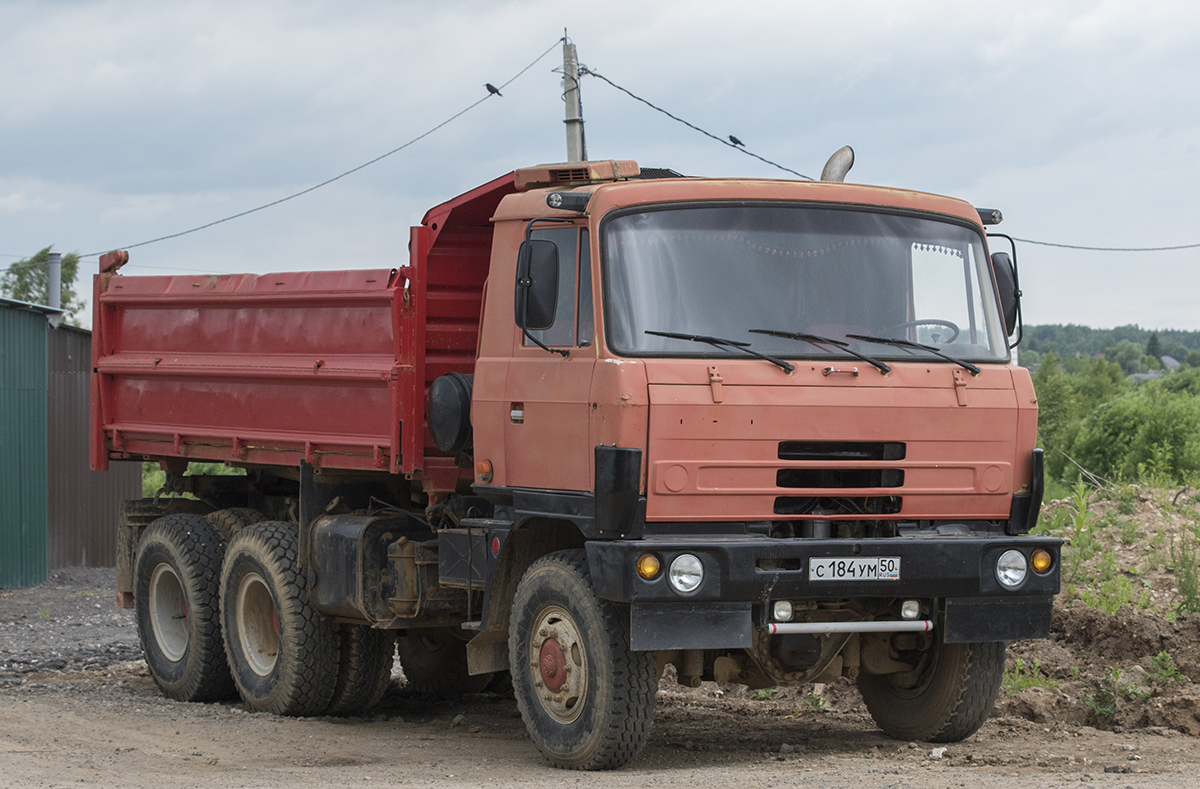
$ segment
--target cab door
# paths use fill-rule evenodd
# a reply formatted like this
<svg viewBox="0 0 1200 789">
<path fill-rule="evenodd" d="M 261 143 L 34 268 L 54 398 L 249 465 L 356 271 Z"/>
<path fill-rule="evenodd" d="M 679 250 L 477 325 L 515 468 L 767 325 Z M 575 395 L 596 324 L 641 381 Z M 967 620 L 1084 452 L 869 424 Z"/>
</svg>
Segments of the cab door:
<svg viewBox="0 0 1200 789">
<path fill-rule="evenodd" d="M 553 490 L 588 491 L 593 485 L 593 452 L 589 438 L 591 377 L 596 362 L 588 229 L 579 227 L 556 227 L 534 230 L 530 238 L 550 240 L 558 246 L 559 272 L 555 321 L 548 329 L 528 332 L 550 348 L 567 352 L 566 356 L 541 349 L 517 328 L 507 379 L 508 419 L 505 425 L 505 457 L 507 486 Z"/>
</svg>

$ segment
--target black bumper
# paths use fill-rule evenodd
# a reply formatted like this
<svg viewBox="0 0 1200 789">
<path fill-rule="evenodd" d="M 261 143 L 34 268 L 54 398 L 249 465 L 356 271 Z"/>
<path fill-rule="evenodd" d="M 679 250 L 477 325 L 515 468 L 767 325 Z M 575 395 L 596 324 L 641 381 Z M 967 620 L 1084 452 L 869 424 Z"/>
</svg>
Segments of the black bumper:
<svg viewBox="0 0 1200 789">
<path fill-rule="evenodd" d="M 943 638 L 946 642 L 1015 640 L 1048 636 L 1053 595 L 1059 591 L 1060 539 L 1033 537 L 949 537 L 938 535 L 859 540 L 774 539 L 739 536 L 678 537 L 586 543 L 591 579 L 599 597 L 631 604 L 634 650 L 749 647 L 752 629 L 766 613 L 753 607 L 774 600 L 831 600 L 853 598 L 915 598 L 944 600 Z M 899 580 L 815 580 L 809 577 L 809 559 L 824 557 L 854 558 L 893 557 L 899 560 Z M 1028 560 L 1037 547 L 1047 550 L 1054 562 L 1044 575 L 1029 570 L 1024 583 L 1016 589 L 1003 588 L 995 576 L 996 560 L 1008 549 L 1020 550 Z M 685 552 L 698 557 L 705 569 L 705 580 L 694 593 L 685 596 L 673 590 L 666 578 L 671 562 Z M 652 580 L 642 579 L 635 571 L 638 556 L 652 552 L 664 569 Z"/>
<path fill-rule="evenodd" d="M 949 537 L 939 535 L 856 540 L 838 539 L 778 539 L 741 535 L 728 537 L 707 535 L 703 537 L 661 537 L 641 540 L 589 541 L 586 546 L 593 584 L 600 597 L 619 602 L 761 602 L 778 599 L 829 599 L 871 597 L 947 597 L 1055 595 L 1059 590 L 1060 539 L 1041 537 Z M 898 557 L 900 580 L 874 581 L 851 580 L 821 581 L 808 578 L 809 559 L 824 557 L 864 558 Z M 1045 548 L 1054 559 L 1050 571 L 1041 576 L 1030 570 L 1021 588 L 1004 589 L 994 575 L 996 561 L 1005 550 L 1018 549 L 1028 558 L 1035 548 Z M 675 592 L 667 582 L 667 570 L 674 559 L 686 552 L 700 558 L 706 578 L 696 592 L 686 596 Z M 635 571 L 637 557 L 650 552 L 659 558 L 663 569 L 653 580 L 643 580 Z M 782 565 L 788 569 L 767 569 Z"/>
</svg>

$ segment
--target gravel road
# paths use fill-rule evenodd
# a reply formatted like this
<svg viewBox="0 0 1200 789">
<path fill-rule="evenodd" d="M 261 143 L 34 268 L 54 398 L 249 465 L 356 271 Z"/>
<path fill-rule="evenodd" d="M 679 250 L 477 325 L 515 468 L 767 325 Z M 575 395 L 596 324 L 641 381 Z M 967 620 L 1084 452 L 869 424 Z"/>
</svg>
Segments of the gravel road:
<svg viewBox="0 0 1200 789">
<path fill-rule="evenodd" d="M 38 588 L 0 591 L 0 787 L 94 786 L 115 788 L 353 786 L 543 786 L 580 783 L 598 787 L 792 786 L 835 787 L 1061 787 L 1085 783 L 1108 787 L 1195 787 L 1200 758 L 1200 739 L 1163 726 L 1110 732 L 1063 721 L 1035 722 L 1003 710 L 967 741 L 945 747 L 890 740 L 875 729 L 851 685 L 838 682 L 817 693 L 784 690 L 768 701 L 710 684 L 690 691 L 664 680 L 655 728 L 644 754 L 629 768 L 610 773 L 581 775 L 545 767 L 527 738 L 513 700 L 489 693 L 449 700 L 415 696 L 397 684 L 373 714 L 358 718 L 286 719 L 247 711 L 239 704 L 185 704 L 162 699 L 141 663 L 132 613 L 113 608 L 113 570 L 59 571 Z"/>
</svg>

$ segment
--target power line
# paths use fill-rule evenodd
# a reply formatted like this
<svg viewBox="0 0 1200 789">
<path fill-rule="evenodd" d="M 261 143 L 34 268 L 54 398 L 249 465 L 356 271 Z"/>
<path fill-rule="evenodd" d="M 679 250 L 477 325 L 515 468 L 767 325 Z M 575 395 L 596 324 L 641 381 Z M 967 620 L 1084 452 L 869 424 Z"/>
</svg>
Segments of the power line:
<svg viewBox="0 0 1200 789">
<path fill-rule="evenodd" d="M 1113 252 L 1150 252 L 1167 251 L 1200 248 L 1200 243 L 1172 246 L 1146 247 L 1105 247 L 1073 245 L 1049 242 L 1013 237 L 1015 241 L 1036 245 L 1079 250 Z"/>
<path fill-rule="evenodd" d="M 429 136 L 497 94 L 490 91 L 484 96 L 430 129 L 405 143 L 364 163 L 315 185 L 300 191 L 256 207 L 183 231 L 116 248 L 127 250 L 179 237 L 193 233 L 270 208 L 317 190 L 376 163 L 412 145 Z M 561 43 L 561 38 L 501 86 L 506 87 L 533 67 Z M 105 252 L 94 252 L 80 255 L 81 259 L 99 256 Z"/>
<path fill-rule="evenodd" d="M 622 87 L 606 77 L 587 67 L 580 65 L 578 69 L 578 74 L 594 76 L 634 99 L 678 122 L 732 149 L 784 171 L 808 180 L 815 180 L 810 177 L 754 153 L 739 145 L 718 136 L 677 116 Z"/>
</svg>

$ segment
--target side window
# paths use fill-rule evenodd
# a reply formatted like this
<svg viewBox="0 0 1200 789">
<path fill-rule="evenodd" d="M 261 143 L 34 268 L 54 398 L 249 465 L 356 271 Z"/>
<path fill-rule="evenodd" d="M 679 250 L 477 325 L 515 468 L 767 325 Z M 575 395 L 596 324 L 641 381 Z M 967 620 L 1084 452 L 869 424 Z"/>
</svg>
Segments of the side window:
<svg viewBox="0 0 1200 789">
<path fill-rule="evenodd" d="M 531 238 L 553 241 L 558 248 L 559 266 L 558 291 L 554 324 L 549 329 L 528 332 L 548 346 L 572 346 L 576 344 L 576 337 L 583 337 L 585 344 L 590 344 L 592 335 L 592 316 L 590 304 L 590 267 L 586 285 L 580 285 L 588 288 L 586 314 L 587 334 L 583 333 L 585 318 L 581 312 L 577 326 L 576 295 L 577 272 L 581 269 L 579 249 L 580 230 L 574 227 L 566 228 L 534 229 Z M 522 343 L 527 346 L 536 345 L 526 337 Z M 584 257 L 588 257 L 585 240 Z"/>
</svg>

